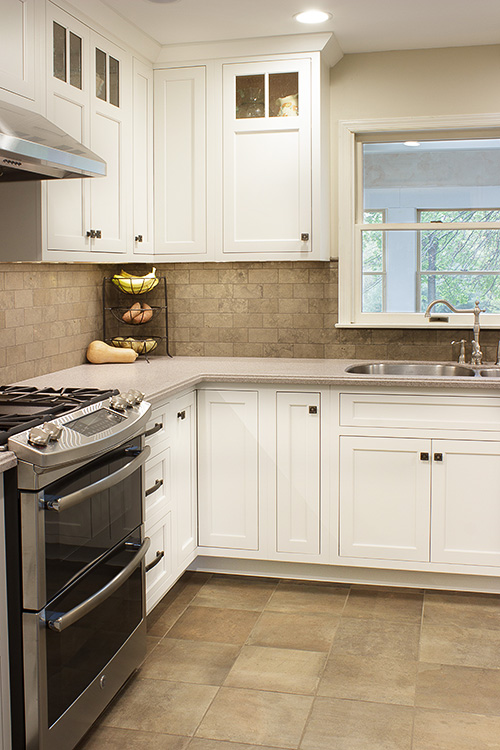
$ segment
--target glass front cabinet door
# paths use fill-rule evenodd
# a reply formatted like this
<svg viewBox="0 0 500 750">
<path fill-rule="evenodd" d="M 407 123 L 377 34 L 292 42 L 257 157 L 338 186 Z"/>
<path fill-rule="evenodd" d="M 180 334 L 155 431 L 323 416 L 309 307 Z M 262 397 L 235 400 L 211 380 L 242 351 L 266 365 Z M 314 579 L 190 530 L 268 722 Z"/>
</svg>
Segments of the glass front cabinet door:
<svg viewBox="0 0 500 750">
<path fill-rule="evenodd" d="M 304 59 L 228 64 L 223 66 L 223 132 L 224 146 L 223 191 L 223 224 L 224 228 L 223 253 L 236 256 L 279 258 L 284 254 L 297 253 L 297 258 L 307 258 L 311 251 L 311 59 Z"/>
</svg>

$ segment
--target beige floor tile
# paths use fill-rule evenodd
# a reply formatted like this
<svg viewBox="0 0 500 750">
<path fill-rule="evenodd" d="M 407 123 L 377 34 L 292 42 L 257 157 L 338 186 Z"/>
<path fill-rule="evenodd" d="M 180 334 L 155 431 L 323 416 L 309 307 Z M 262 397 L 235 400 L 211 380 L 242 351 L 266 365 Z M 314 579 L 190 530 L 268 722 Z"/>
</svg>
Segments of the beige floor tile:
<svg viewBox="0 0 500 750">
<path fill-rule="evenodd" d="M 417 672 L 417 662 L 409 660 L 398 660 L 389 658 L 360 656 L 349 654 L 340 653 L 332 655 L 327 664 L 318 688 L 318 695 L 322 696 L 414 706 Z"/>
<path fill-rule="evenodd" d="M 210 579 L 211 575 L 203 573 L 191 573 L 187 572 L 182 577 L 157 605 L 147 618 L 147 625 L 148 635 L 153 636 L 163 637 L 189 605 L 194 597 L 206 582 Z"/>
<path fill-rule="evenodd" d="M 338 615 L 342 613 L 349 591 L 348 587 L 321 584 L 281 581 L 266 606 L 266 610 L 290 613 L 321 613 Z"/>
<path fill-rule="evenodd" d="M 415 718 L 412 750 L 500 750 L 500 718 L 473 714 L 444 712 L 421 709 L 416 709 Z"/>
<path fill-rule="evenodd" d="M 279 748 L 297 748 L 312 704 L 312 697 L 224 687 L 220 690 L 197 731 L 195 736 L 227 741 L 272 746 Z"/>
<path fill-rule="evenodd" d="M 349 654 L 370 657 L 385 657 L 409 661 L 416 661 L 418 657 L 418 646 L 420 629 L 418 625 L 407 623 L 398 623 L 382 620 L 343 617 L 336 632 L 332 648 L 332 654 Z"/>
<path fill-rule="evenodd" d="M 191 744 L 189 746 L 189 750 L 252 750 L 252 748 L 258 748 L 258 750 L 279 750 L 275 747 L 250 745 L 246 743 L 238 743 L 200 738 L 195 737 L 191 740 Z"/>
<path fill-rule="evenodd" d="M 410 750 L 413 718 L 413 709 L 409 707 L 324 698 L 316 698 L 311 716 L 307 724 L 303 739 L 300 746 L 302 750 Z"/>
<path fill-rule="evenodd" d="M 240 651 L 240 645 L 166 638 L 157 646 L 151 657 L 147 658 L 141 669 L 140 678 L 147 678 L 208 685 L 221 685 L 227 675 Z"/>
<path fill-rule="evenodd" d="M 238 657 L 225 681 L 226 686 L 309 695 L 315 692 L 326 658 L 326 654 L 310 651 L 274 648 L 270 647 L 245 646 Z"/>
<path fill-rule="evenodd" d="M 451 711 L 485 714 L 500 715 L 500 669 L 483 669 L 449 665 L 420 663 L 418 673 L 416 695 L 416 706 L 441 709 Z"/>
<path fill-rule="evenodd" d="M 134 679 L 120 695 L 118 699 L 102 718 L 102 725 L 115 727 L 189 736 L 193 734 L 217 692 L 217 687 L 154 680 Z"/>
<path fill-rule="evenodd" d="M 160 641 L 161 640 L 159 637 L 155 636 L 149 636 L 149 634 L 146 638 L 146 657 L 154 650 Z"/>
<path fill-rule="evenodd" d="M 310 615 L 304 614 L 290 614 L 265 611 L 262 615 L 247 641 L 247 645 L 271 646 L 278 648 L 284 648 L 324 652 L 328 651 L 332 643 L 340 618 L 319 613 Z"/>
<path fill-rule="evenodd" d="M 200 590 L 192 602 L 194 606 L 202 606 L 261 611 L 266 604 L 277 585 L 278 581 L 271 579 L 262 579 L 250 577 L 228 576 L 212 576 L 212 578 Z"/>
<path fill-rule="evenodd" d="M 475 628 L 500 630 L 500 596 L 482 594 L 427 592 L 424 601 L 424 623 L 431 625 L 455 625 L 468 628 Z"/>
<path fill-rule="evenodd" d="M 242 645 L 249 635 L 259 616 L 258 612 L 243 610 L 189 606 L 167 634 L 172 638 L 209 641 Z"/>
<path fill-rule="evenodd" d="M 76 750 L 186 750 L 191 738 L 171 735 L 102 726 L 98 726 L 88 734 L 77 747 Z"/>
<path fill-rule="evenodd" d="M 485 668 L 500 668 L 500 631 L 482 629 L 478 628 L 466 628 L 455 625 L 429 625 L 424 621 L 422 628 L 420 643 L 420 662 L 437 663 Z"/>
<path fill-rule="evenodd" d="M 382 619 L 390 621 L 420 623 L 422 614 L 423 598 L 423 593 L 404 590 L 400 592 L 379 589 L 375 587 L 369 588 L 353 587 L 350 592 L 343 613 L 345 617 Z"/>
</svg>

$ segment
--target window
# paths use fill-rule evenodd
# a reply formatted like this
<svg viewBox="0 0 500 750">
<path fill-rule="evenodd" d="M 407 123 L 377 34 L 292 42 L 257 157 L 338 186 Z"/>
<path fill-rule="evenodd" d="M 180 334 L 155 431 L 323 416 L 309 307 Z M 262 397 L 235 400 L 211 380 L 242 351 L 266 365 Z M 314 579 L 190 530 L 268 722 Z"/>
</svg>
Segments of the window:
<svg viewBox="0 0 500 750">
<path fill-rule="evenodd" d="M 458 309 L 472 309 L 477 298 L 484 309 L 483 324 L 500 326 L 500 121 L 490 130 L 475 128 L 437 129 L 433 119 L 434 127 L 413 129 L 398 129 L 398 121 L 392 121 L 390 129 L 383 130 L 385 123 L 341 123 L 340 185 L 350 181 L 351 190 L 343 190 L 340 197 L 339 240 L 339 325 L 394 326 L 430 326 L 423 314 L 431 300 L 445 298 Z M 441 311 L 449 315 L 449 327 L 471 324 L 470 315 L 450 314 L 444 306 Z M 447 323 L 432 323 L 442 327 Z"/>
</svg>

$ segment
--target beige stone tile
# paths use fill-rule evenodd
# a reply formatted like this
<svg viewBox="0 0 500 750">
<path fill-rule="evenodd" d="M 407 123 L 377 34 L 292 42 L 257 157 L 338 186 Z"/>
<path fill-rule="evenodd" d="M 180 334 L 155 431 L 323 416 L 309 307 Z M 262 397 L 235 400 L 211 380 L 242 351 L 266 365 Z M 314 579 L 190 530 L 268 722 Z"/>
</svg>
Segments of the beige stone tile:
<svg viewBox="0 0 500 750">
<path fill-rule="evenodd" d="M 234 356 L 239 357 L 263 357 L 263 350 L 264 345 L 261 343 L 234 343 Z"/>
<path fill-rule="evenodd" d="M 426 662 L 485 668 L 500 668 L 500 631 L 477 628 L 465 628 L 455 625 L 429 625 L 424 622 L 421 633 L 420 646 L 420 661 Z"/>
<path fill-rule="evenodd" d="M 342 617 L 333 642 L 332 654 L 351 654 L 363 657 L 385 657 L 410 661 L 417 660 L 420 626 L 408 623 L 397 623 L 381 620 Z"/>
<path fill-rule="evenodd" d="M 495 629 L 500 631 L 500 596 L 485 594 L 426 592 L 424 603 L 424 623 L 438 625 L 457 625 L 469 628 Z"/>
<path fill-rule="evenodd" d="M 402 589 L 398 591 L 389 591 L 375 587 L 366 588 L 362 587 L 352 587 L 343 614 L 348 617 L 359 618 L 368 618 L 420 623 L 422 615 L 423 593 Z"/>
<path fill-rule="evenodd" d="M 277 747 L 272 748 L 272 747 L 260 745 L 258 746 L 245 743 L 237 743 L 222 741 L 206 739 L 194 737 L 189 746 L 189 750 L 251 750 L 258 747 L 258 750 L 277 750 Z"/>
<path fill-rule="evenodd" d="M 342 613 L 349 593 L 349 588 L 340 586 L 308 583 L 281 581 L 266 605 L 266 610 L 293 613 L 326 613 L 338 615 Z"/>
<path fill-rule="evenodd" d="M 219 272 L 216 270 L 210 270 L 203 268 L 199 269 L 194 269 L 190 270 L 189 275 L 189 280 L 190 284 L 217 284 L 219 281 Z"/>
<path fill-rule="evenodd" d="M 193 601 L 193 606 L 201 606 L 259 611 L 263 609 L 270 598 L 278 583 L 278 580 L 243 576 L 221 575 L 214 575 L 199 591 Z"/>
<path fill-rule="evenodd" d="M 309 304 L 307 299 L 299 299 L 292 298 L 288 299 L 279 299 L 279 313 L 309 313 Z"/>
<path fill-rule="evenodd" d="M 315 651 L 320 652 L 327 652 L 331 646 L 340 618 L 334 616 L 321 613 L 308 614 L 284 613 L 265 611 L 262 615 L 247 641 L 248 645 L 270 646 L 278 648 L 284 648 Z"/>
<path fill-rule="evenodd" d="M 500 715 L 500 669 L 485 669 L 438 664 L 432 664 L 420 663 L 418 671 L 416 697 L 416 706 L 431 708 L 437 708 L 450 711 Z"/>
<path fill-rule="evenodd" d="M 194 733 L 217 692 L 218 687 L 145 679 L 133 679 L 102 718 L 102 725 L 122 728 L 190 736 Z"/>
<path fill-rule="evenodd" d="M 245 267 L 241 268 L 224 268 L 218 271 L 218 279 L 219 283 L 242 284 L 246 284 L 250 281 L 255 281 L 249 278 L 250 273 Z"/>
<path fill-rule="evenodd" d="M 77 750 L 186 750 L 191 738 L 157 733 L 147 731 L 136 731 L 132 729 L 122 729 L 99 725 L 88 734 L 77 747 Z"/>
<path fill-rule="evenodd" d="M 248 272 L 248 280 L 250 283 L 254 283 L 273 284 L 278 282 L 278 268 L 268 267 L 267 268 L 268 264 L 265 264 L 263 268 L 259 269 L 250 269 Z"/>
<path fill-rule="evenodd" d="M 322 696 L 405 705 L 414 705 L 416 680 L 417 676 L 417 662 L 415 661 L 376 657 L 359 656 L 355 654 L 341 654 L 333 654 L 328 661 L 318 689 L 318 695 Z"/>
<path fill-rule="evenodd" d="M 422 709 L 417 709 L 415 715 L 412 750 L 500 750 L 500 717 L 485 716 L 465 713 L 455 713 L 440 711 L 433 711 Z"/>
<path fill-rule="evenodd" d="M 217 695 L 196 732 L 196 736 L 233 742 L 247 742 L 251 740 L 254 745 L 269 745 L 281 748 L 297 748 L 308 716 L 313 698 L 305 696 L 284 694 L 254 690 L 248 690 L 222 687 Z"/>
<path fill-rule="evenodd" d="M 234 609 L 190 606 L 181 616 L 169 632 L 169 637 L 176 638 L 236 644 L 243 644 L 248 637 L 259 616 L 258 612 Z"/>
<path fill-rule="evenodd" d="M 270 343 L 277 343 L 278 339 L 278 330 L 270 328 L 264 328 L 258 329 L 249 329 L 248 332 L 249 336 L 248 338 L 249 342 Z"/>
<path fill-rule="evenodd" d="M 163 637 L 184 611 L 201 588 L 210 578 L 210 574 L 186 572 L 176 583 L 156 606 L 147 618 L 147 624 L 148 634 L 151 636 Z"/>
<path fill-rule="evenodd" d="M 240 646 L 227 644 L 198 641 L 191 641 L 166 637 L 157 646 L 142 666 L 140 675 L 142 679 L 156 679 L 208 685 L 221 685 L 228 674 L 240 650 Z"/>
<path fill-rule="evenodd" d="M 263 357 L 278 357 L 289 358 L 293 357 L 293 346 L 291 345 L 279 343 L 275 344 L 271 343 L 269 344 L 265 344 L 263 348 Z"/>
<path fill-rule="evenodd" d="M 409 707 L 324 698 L 317 698 L 314 702 L 312 713 L 307 725 L 301 745 L 301 750 L 410 750 L 412 738 L 413 709 Z"/>
<path fill-rule="evenodd" d="M 273 296 L 269 297 L 268 295 L 270 290 L 267 285 L 263 285 L 263 298 L 249 299 L 247 300 L 249 313 L 273 313 L 278 312 L 278 299 Z"/>
<path fill-rule="evenodd" d="M 216 342 L 208 342 L 204 344 L 204 348 L 203 352 L 204 356 L 217 357 L 229 357 L 234 356 L 234 344 L 229 342 L 224 343 Z"/>
<path fill-rule="evenodd" d="M 224 683 L 225 686 L 299 694 L 310 695 L 315 692 L 326 658 L 326 653 L 299 650 L 281 649 L 269 647 L 245 646 L 236 660 Z"/>
<path fill-rule="evenodd" d="M 225 298 L 221 299 L 217 299 L 218 309 L 219 312 L 228 312 L 233 313 L 244 314 L 249 312 L 249 305 L 250 301 L 245 299 L 240 299 Z M 254 312 L 260 312 L 259 310 Z"/>
<path fill-rule="evenodd" d="M 205 313 L 203 317 L 203 324 L 208 327 L 215 328 L 228 328 L 232 327 L 233 323 L 233 315 L 230 313 L 222 313 L 219 312 L 215 313 Z M 194 325 L 198 325 L 195 322 Z"/>
<path fill-rule="evenodd" d="M 325 357 L 324 349 L 324 345 L 318 344 L 294 344 L 294 357 L 303 358 L 321 358 L 321 359 Z"/>
<path fill-rule="evenodd" d="M 248 342 L 249 333 L 248 329 L 242 328 L 221 328 L 218 332 L 220 343 L 233 343 L 237 342 L 240 343 L 244 343 Z"/>
</svg>

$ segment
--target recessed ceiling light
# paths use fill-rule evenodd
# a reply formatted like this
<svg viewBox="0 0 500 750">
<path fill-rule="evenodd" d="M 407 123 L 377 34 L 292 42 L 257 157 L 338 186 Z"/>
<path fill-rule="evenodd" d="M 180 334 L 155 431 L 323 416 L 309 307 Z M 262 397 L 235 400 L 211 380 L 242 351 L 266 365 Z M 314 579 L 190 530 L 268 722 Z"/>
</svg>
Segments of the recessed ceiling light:
<svg viewBox="0 0 500 750">
<path fill-rule="evenodd" d="M 149 0 L 149 2 L 157 3 L 160 4 L 164 4 L 177 2 L 180 0 Z"/>
<path fill-rule="evenodd" d="M 404 145 L 408 147 L 418 147 L 421 145 L 420 142 L 416 141 L 407 141 L 403 143 L 405 144 Z"/>
<path fill-rule="evenodd" d="M 294 15 L 295 20 L 301 23 L 308 24 L 316 24 L 323 23 L 332 17 L 332 14 L 324 11 L 318 10 L 308 10 Z"/>
</svg>

